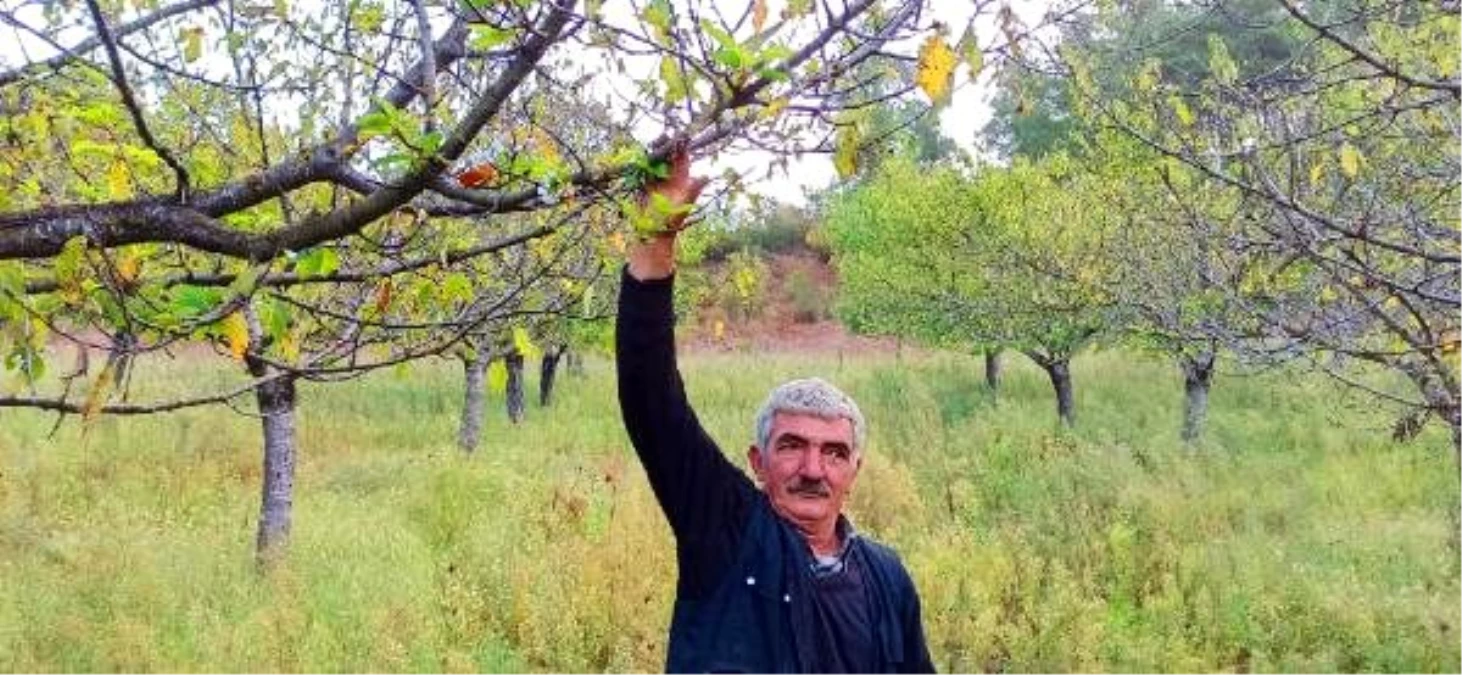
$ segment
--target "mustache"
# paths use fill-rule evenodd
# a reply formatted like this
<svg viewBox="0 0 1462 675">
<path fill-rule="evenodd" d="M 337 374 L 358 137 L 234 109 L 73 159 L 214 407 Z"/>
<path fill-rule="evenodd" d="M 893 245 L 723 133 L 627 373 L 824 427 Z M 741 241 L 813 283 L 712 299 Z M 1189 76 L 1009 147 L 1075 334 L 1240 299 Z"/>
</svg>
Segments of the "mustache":
<svg viewBox="0 0 1462 675">
<path fill-rule="evenodd" d="M 830 490 L 824 481 L 818 480 L 811 480 L 799 477 L 796 482 L 792 484 L 788 487 L 788 491 L 794 494 L 819 497 L 830 497 Z"/>
</svg>

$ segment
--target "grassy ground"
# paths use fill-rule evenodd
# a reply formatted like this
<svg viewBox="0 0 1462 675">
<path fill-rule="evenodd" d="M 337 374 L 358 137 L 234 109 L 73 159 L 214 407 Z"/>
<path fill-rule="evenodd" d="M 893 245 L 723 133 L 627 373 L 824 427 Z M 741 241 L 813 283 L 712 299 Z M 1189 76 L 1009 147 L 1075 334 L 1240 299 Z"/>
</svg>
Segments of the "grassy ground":
<svg viewBox="0 0 1462 675">
<path fill-rule="evenodd" d="M 1196 453 L 1176 442 L 1181 388 L 1173 367 L 1125 354 L 1104 352 L 1076 362 L 1079 430 L 1060 434 L 1042 376 L 1014 359 L 998 406 L 981 387 L 979 361 L 949 355 L 813 356 L 700 355 L 686 359 L 686 381 L 711 434 L 739 458 L 749 438 L 751 416 L 770 385 L 797 374 L 826 375 L 859 397 L 872 424 L 871 456 L 855 493 L 855 522 L 901 551 L 921 589 L 930 642 L 941 670 L 1069 671 L 1459 671 L 1459 563 L 1448 542 L 1459 491 L 1447 439 L 1433 429 L 1408 446 L 1387 442 L 1384 419 L 1353 410 L 1327 382 L 1295 377 L 1220 378 L 1214 392 L 1209 443 Z M 510 428 L 496 406 L 478 455 L 464 458 L 453 447 L 460 375 L 449 363 L 429 364 L 352 383 L 304 389 L 293 547 L 282 570 L 261 578 L 251 565 L 260 467 L 257 421 L 217 408 L 150 418 L 68 422 L 49 440 L 50 415 L 0 410 L 0 671 L 346 671 L 659 670 L 674 580 L 671 540 L 619 426 L 610 364 L 590 360 L 583 377 L 562 380 L 557 404 Z M 220 374 L 172 366 L 172 376 L 137 383 L 155 393 Z"/>
</svg>

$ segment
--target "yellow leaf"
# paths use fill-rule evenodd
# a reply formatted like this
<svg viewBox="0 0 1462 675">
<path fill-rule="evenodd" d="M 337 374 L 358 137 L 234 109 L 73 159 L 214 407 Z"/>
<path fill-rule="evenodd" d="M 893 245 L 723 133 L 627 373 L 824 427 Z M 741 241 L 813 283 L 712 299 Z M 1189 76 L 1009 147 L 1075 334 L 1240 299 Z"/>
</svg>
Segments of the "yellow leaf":
<svg viewBox="0 0 1462 675">
<path fill-rule="evenodd" d="M 674 58 L 670 56 L 661 58 L 660 67 L 660 77 L 665 86 L 665 103 L 674 104 L 688 97 L 690 90 Z"/>
<path fill-rule="evenodd" d="M 130 197 L 132 193 L 129 172 L 126 164 L 119 160 L 113 162 L 107 171 L 107 185 L 110 198 L 115 199 L 124 199 Z"/>
<path fill-rule="evenodd" d="M 202 47 L 203 27 L 191 26 L 180 30 L 179 40 L 183 43 L 182 53 L 185 61 L 191 63 L 201 57 Z"/>
<path fill-rule="evenodd" d="M 767 0 L 754 0 L 752 9 L 753 17 L 753 29 L 755 33 L 761 33 L 766 23 L 768 13 Z"/>
<path fill-rule="evenodd" d="M 717 319 L 713 325 L 713 332 L 714 336 L 717 341 L 724 341 L 726 329 L 724 321 Z"/>
<path fill-rule="evenodd" d="M 119 256 L 116 265 L 116 270 L 118 278 L 123 282 L 129 284 L 136 281 L 140 270 L 140 258 L 129 252 L 125 252 Z"/>
<path fill-rule="evenodd" d="M 247 323 L 243 316 L 240 312 L 235 311 L 226 316 L 221 322 L 220 328 L 232 357 L 238 360 L 242 360 L 249 346 L 249 337 Z"/>
<path fill-rule="evenodd" d="M 1177 119 L 1185 126 L 1192 126 L 1195 117 L 1181 96 L 1174 95 L 1170 97 L 1170 101 Z"/>
<path fill-rule="evenodd" d="M 513 330 L 513 343 L 516 350 L 526 359 L 538 358 L 541 354 L 540 350 L 532 341 L 527 331 L 521 327 L 515 327 Z"/>
<path fill-rule="evenodd" d="M 296 362 L 299 358 L 299 339 L 295 332 L 291 330 L 286 332 L 281 339 L 280 344 L 280 353 L 290 362 Z"/>
<path fill-rule="evenodd" d="M 1358 175 L 1362 158 L 1360 152 L 1352 145 L 1348 141 L 1341 146 L 1339 153 L 1340 163 L 1341 169 L 1347 178 L 1353 179 Z"/>
<path fill-rule="evenodd" d="M 106 364 L 88 389 L 82 408 L 81 414 L 84 422 L 89 422 L 97 416 L 103 406 L 112 387 L 114 376 L 114 361 L 109 359 Z"/>
<path fill-rule="evenodd" d="M 1309 177 L 1310 184 L 1312 189 L 1317 189 L 1321 187 L 1324 177 L 1324 164 L 1317 162 L 1310 168 Z"/>
<path fill-rule="evenodd" d="M 936 105 L 945 103 L 949 99 L 953 74 L 958 61 L 954 52 L 940 34 L 930 36 L 920 48 L 915 81 Z"/>
<path fill-rule="evenodd" d="M 788 97 L 780 97 L 768 102 L 764 108 L 762 114 L 763 119 L 771 119 L 776 117 L 786 108 L 789 103 Z"/>
<path fill-rule="evenodd" d="M 505 364 L 501 359 L 495 359 L 488 365 L 487 379 L 488 388 L 491 393 L 498 394 L 502 394 L 506 391 L 506 387 L 508 376 Z"/>
</svg>

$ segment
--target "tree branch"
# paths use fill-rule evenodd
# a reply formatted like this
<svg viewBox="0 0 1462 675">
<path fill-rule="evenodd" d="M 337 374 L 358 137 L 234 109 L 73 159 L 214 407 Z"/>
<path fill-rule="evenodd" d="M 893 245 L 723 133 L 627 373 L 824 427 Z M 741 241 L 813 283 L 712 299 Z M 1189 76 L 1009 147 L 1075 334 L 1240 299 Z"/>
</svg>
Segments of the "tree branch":
<svg viewBox="0 0 1462 675">
<path fill-rule="evenodd" d="M 186 170 L 173 153 L 160 143 L 150 130 L 143 113 L 127 80 L 115 40 L 96 0 L 87 0 L 87 5 L 96 27 L 98 36 L 105 48 L 111 68 L 111 78 L 132 118 L 135 127 L 143 142 L 171 168 L 175 175 L 175 198 L 179 204 L 188 202 L 190 180 Z"/>
</svg>

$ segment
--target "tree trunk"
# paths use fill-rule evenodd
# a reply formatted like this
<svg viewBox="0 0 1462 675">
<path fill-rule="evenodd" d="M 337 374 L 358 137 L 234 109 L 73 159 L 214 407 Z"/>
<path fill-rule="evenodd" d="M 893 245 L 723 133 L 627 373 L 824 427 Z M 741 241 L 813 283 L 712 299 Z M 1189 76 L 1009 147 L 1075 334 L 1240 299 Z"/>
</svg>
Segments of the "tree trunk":
<svg viewBox="0 0 1462 675">
<path fill-rule="evenodd" d="M 553 347 L 546 351 L 541 359 L 540 378 L 540 407 L 546 407 L 550 405 L 558 366 L 561 357 L 567 351 L 566 347 Z"/>
<path fill-rule="evenodd" d="M 1194 444 L 1202 437 L 1206 422 L 1209 394 L 1216 355 L 1211 350 L 1192 356 L 1184 355 L 1180 357 L 1180 366 L 1184 375 L 1185 387 L 1185 402 L 1182 438 L 1186 444 Z"/>
<path fill-rule="evenodd" d="M 576 350 L 567 350 L 565 356 L 568 372 L 572 375 L 579 377 L 585 376 L 585 371 L 582 357 Z"/>
<path fill-rule="evenodd" d="M 490 359 L 488 354 L 479 351 L 469 356 L 463 356 L 465 378 L 464 399 L 459 429 L 458 440 L 459 447 L 468 454 L 475 452 L 480 441 L 485 403 L 485 375 Z"/>
<path fill-rule="evenodd" d="M 1046 372 L 1056 394 L 1057 412 L 1061 424 L 1067 428 L 1074 428 L 1074 401 L 1071 376 L 1069 366 L 1071 357 L 1065 356 L 1048 355 L 1033 351 L 1026 351 L 1027 355 L 1034 361 Z"/>
<path fill-rule="evenodd" d="M 1002 366 L 1000 358 L 1002 350 L 998 349 L 992 349 L 985 352 L 985 377 L 986 383 L 992 394 L 998 396 L 1002 375 Z"/>
<path fill-rule="evenodd" d="M 256 561 L 261 570 L 267 570 L 282 559 L 289 541 L 292 521 L 292 503 L 297 449 L 295 416 L 296 400 L 296 384 L 293 376 L 277 372 L 254 352 L 265 344 L 265 337 L 259 320 L 251 304 L 245 304 L 242 309 L 249 337 L 249 348 L 244 355 L 246 370 L 255 378 L 279 375 L 255 387 L 254 392 L 263 430 L 264 450 L 260 512 L 256 541 Z"/>
<path fill-rule="evenodd" d="M 525 406 L 523 369 L 524 363 L 523 355 L 515 349 L 505 354 L 504 363 L 507 371 L 506 394 L 506 409 L 510 421 L 515 424 L 519 423 L 523 420 Z"/>
<path fill-rule="evenodd" d="M 296 396 L 295 383 L 292 377 L 283 376 L 260 385 L 255 390 L 257 405 L 262 418 L 264 441 L 264 462 L 261 493 L 261 506 L 256 545 L 256 558 L 261 567 L 270 567 L 282 557 L 290 536 L 292 516 L 292 500 L 296 459 L 295 406 Z"/>
<path fill-rule="evenodd" d="M 1458 490 L 1452 496 L 1452 551 L 1452 572 L 1458 574 L 1462 574 L 1462 406 L 1456 406 L 1451 411 L 1447 411 L 1447 420 L 1452 428 L 1452 453 L 1456 460 L 1456 469 L 1458 469 Z"/>
</svg>

